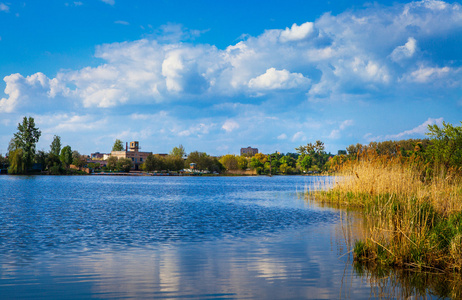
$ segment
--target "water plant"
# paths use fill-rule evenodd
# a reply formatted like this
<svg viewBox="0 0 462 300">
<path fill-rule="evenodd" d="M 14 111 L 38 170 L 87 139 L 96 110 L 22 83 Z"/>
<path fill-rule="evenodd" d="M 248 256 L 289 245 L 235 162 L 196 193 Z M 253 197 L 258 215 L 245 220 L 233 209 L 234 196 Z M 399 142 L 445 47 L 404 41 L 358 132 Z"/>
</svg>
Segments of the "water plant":
<svg viewBox="0 0 462 300">
<path fill-rule="evenodd" d="M 372 148 L 363 148 L 354 159 L 345 159 L 336 166 L 337 174 L 333 179 L 334 184 L 321 189 L 317 188 L 307 193 L 318 201 L 350 208 L 358 208 L 363 211 L 365 228 L 361 239 L 356 242 L 353 249 L 355 261 L 383 266 L 397 266 L 407 269 L 425 270 L 431 272 L 462 272 L 462 182 L 459 170 L 446 165 L 440 166 L 431 162 L 422 155 L 420 147 L 416 147 L 415 152 L 404 156 L 400 150 L 395 154 L 380 154 Z"/>
</svg>

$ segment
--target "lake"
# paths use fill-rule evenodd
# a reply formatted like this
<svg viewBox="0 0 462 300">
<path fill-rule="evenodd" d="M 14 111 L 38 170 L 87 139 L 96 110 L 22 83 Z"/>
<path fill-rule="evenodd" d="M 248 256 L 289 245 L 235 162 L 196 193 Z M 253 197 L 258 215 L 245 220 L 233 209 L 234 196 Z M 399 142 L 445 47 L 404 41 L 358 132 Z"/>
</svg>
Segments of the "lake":
<svg viewBox="0 0 462 300">
<path fill-rule="evenodd" d="M 312 176 L 202 177 L 33 176 L 0 176 L 0 299 L 7 299 L 239 299 L 377 299 L 393 297 L 403 292 L 412 296 L 413 290 L 399 285 L 392 274 L 378 279 L 366 271 L 354 268 L 351 259 L 351 239 L 348 225 L 358 219 L 355 214 L 318 206 L 304 198 L 305 189 L 326 178 Z M 424 289 L 424 295 L 430 300 L 433 296 Z"/>
</svg>

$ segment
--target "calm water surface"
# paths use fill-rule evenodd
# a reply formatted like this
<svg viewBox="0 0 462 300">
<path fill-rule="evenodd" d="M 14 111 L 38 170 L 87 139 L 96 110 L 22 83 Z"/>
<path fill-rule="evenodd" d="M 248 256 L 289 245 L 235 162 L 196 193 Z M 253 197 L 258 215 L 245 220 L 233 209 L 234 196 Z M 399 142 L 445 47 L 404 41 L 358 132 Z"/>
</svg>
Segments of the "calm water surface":
<svg viewBox="0 0 462 300">
<path fill-rule="evenodd" d="M 0 176 L 0 299 L 133 299 L 154 298 L 177 299 L 355 299 L 388 298 L 373 281 L 355 274 L 352 268 L 342 230 L 340 214 L 337 210 L 317 207 L 306 202 L 302 194 L 313 182 L 322 178 L 301 176 L 267 177 L 164 177 L 40 176 L 34 177 Z"/>
</svg>

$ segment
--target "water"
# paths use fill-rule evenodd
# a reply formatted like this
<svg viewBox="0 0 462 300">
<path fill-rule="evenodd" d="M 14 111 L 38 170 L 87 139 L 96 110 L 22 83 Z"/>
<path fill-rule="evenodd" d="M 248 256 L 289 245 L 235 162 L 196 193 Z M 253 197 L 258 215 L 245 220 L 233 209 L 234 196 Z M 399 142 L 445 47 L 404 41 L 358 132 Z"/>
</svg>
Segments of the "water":
<svg viewBox="0 0 462 300">
<path fill-rule="evenodd" d="M 302 176 L 248 177 L 134 177 L 78 176 L 0 176 L 0 299 L 153 299 L 355 299 L 386 298 L 390 296 L 388 286 L 396 287 L 387 279 L 379 283 L 370 276 L 359 276 L 353 269 L 348 253 L 351 246 L 346 244 L 339 210 L 318 207 L 305 201 L 302 193 L 314 182 L 323 178 Z"/>
</svg>

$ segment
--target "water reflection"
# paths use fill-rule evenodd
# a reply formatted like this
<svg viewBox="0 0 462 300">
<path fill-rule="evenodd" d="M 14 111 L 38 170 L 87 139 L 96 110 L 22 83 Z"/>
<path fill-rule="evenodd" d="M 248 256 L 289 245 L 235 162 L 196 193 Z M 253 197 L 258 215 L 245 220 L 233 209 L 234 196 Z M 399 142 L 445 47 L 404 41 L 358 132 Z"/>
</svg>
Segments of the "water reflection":
<svg viewBox="0 0 462 300">
<path fill-rule="evenodd" d="M 363 223 L 353 212 L 343 212 L 304 201 L 303 191 L 315 181 L 325 179 L 316 177 L 177 178 L 46 177 L 16 177 L 0 176 L 0 298 L 13 299 L 81 299 L 96 298 L 113 299 L 178 298 L 219 299 L 356 299 L 387 298 L 392 292 L 381 292 L 394 285 L 401 292 L 408 288 L 396 273 L 387 274 L 387 280 L 379 280 L 384 274 L 374 275 L 372 268 L 354 269 L 349 251 Z M 401 295 L 429 295 L 416 289 Z"/>
</svg>

